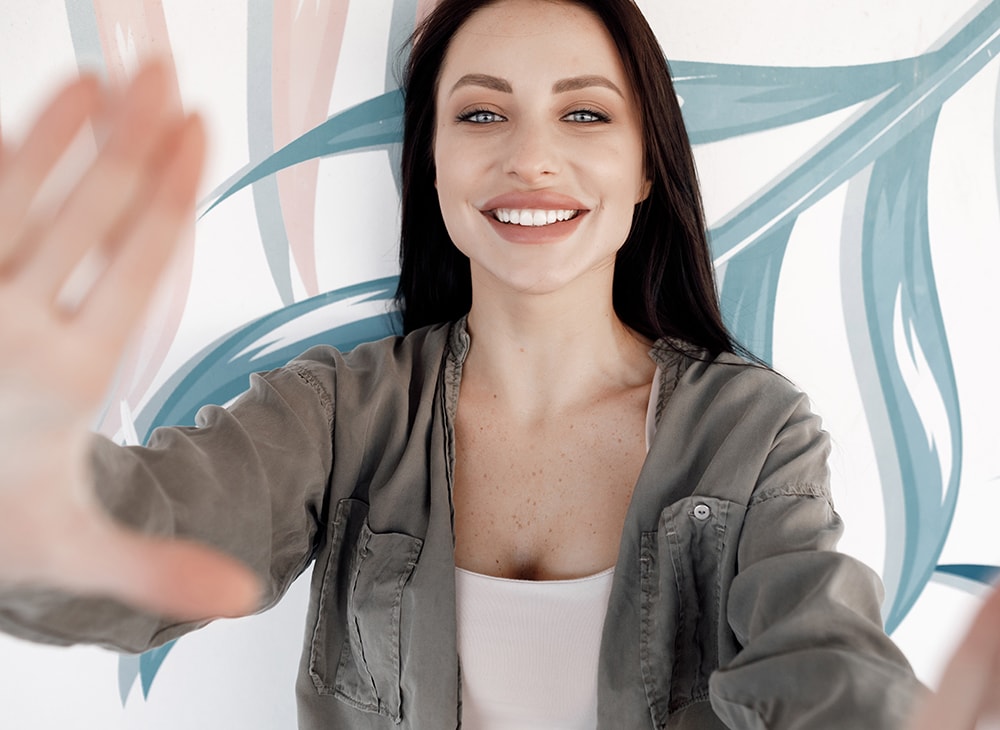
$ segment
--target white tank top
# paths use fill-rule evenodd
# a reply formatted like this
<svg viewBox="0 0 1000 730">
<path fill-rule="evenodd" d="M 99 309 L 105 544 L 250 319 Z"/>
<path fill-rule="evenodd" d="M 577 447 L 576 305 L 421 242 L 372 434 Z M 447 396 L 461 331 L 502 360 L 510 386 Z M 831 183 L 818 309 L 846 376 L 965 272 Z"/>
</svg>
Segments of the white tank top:
<svg viewBox="0 0 1000 730">
<path fill-rule="evenodd" d="M 568 580 L 542 581 L 515 580 L 483 575 L 456 567 L 456 599 L 459 654 L 462 672 L 462 730 L 593 730 L 597 723 L 597 671 L 601 637 L 614 571 L 613 567 L 591 576 Z M 655 429 L 655 411 L 659 390 L 660 372 L 658 367 L 653 380 L 646 422 L 646 446 L 647 452 Z"/>
<path fill-rule="evenodd" d="M 596 727 L 597 669 L 600 640 L 615 568 L 587 577 L 569 580 L 539 581 L 503 579 L 456 568 L 458 643 L 462 672 L 462 730 L 592 730 Z"/>
</svg>

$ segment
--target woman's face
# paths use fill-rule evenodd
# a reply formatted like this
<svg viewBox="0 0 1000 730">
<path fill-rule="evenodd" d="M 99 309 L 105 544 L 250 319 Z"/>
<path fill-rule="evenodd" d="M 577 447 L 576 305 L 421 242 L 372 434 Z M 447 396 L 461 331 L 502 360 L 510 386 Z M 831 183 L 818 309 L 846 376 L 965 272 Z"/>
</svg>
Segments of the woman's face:
<svg viewBox="0 0 1000 730">
<path fill-rule="evenodd" d="M 576 285 L 590 288 L 600 279 L 611 280 L 615 255 L 627 237 L 635 205 L 649 193 L 643 167 L 643 145 L 638 111 L 616 47 L 601 21 L 589 11 L 571 3 L 505 0 L 476 12 L 453 37 L 438 79 L 434 154 L 437 172 L 436 185 L 443 217 L 453 242 L 470 258 L 474 292 L 486 287 L 541 295 Z"/>
</svg>

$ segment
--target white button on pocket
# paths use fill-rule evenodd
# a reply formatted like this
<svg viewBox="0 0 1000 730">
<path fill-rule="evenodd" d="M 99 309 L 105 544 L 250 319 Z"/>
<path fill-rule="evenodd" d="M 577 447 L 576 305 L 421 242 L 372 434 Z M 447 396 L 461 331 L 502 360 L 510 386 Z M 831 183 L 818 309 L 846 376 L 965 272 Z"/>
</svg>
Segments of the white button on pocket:
<svg viewBox="0 0 1000 730">
<path fill-rule="evenodd" d="M 705 520 L 709 518 L 711 514 L 711 510 L 707 505 L 703 504 L 699 504 L 694 507 L 693 512 L 694 517 L 699 520 Z"/>
</svg>

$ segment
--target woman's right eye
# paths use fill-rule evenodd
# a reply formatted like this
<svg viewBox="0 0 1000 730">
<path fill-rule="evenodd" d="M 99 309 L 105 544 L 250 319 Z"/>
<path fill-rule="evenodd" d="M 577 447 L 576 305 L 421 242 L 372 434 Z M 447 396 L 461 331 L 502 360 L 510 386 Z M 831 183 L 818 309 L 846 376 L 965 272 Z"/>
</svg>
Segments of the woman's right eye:
<svg viewBox="0 0 1000 730">
<path fill-rule="evenodd" d="M 504 121 L 504 117 L 496 112 L 484 109 L 476 109 L 461 113 L 458 117 L 458 121 L 465 122 L 470 122 L 476 124 L 487 124 L 497 122 Z"/>
</svg>

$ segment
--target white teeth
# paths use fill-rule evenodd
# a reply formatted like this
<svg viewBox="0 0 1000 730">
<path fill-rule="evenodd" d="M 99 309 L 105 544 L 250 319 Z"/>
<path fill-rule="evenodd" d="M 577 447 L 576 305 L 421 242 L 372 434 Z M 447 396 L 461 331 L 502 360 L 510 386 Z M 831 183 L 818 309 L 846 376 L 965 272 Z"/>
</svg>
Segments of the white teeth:
<svg viewBox="0 0 1000 730">
<path fill-rule="evenodd" d="M 523 209 L 495 209 L 492 214 L 496 219 L 504 223 L 531 227 L 547 225 L 575 218 L 580 211 L 574 210 L 545 210 Z"/>
</svg>

